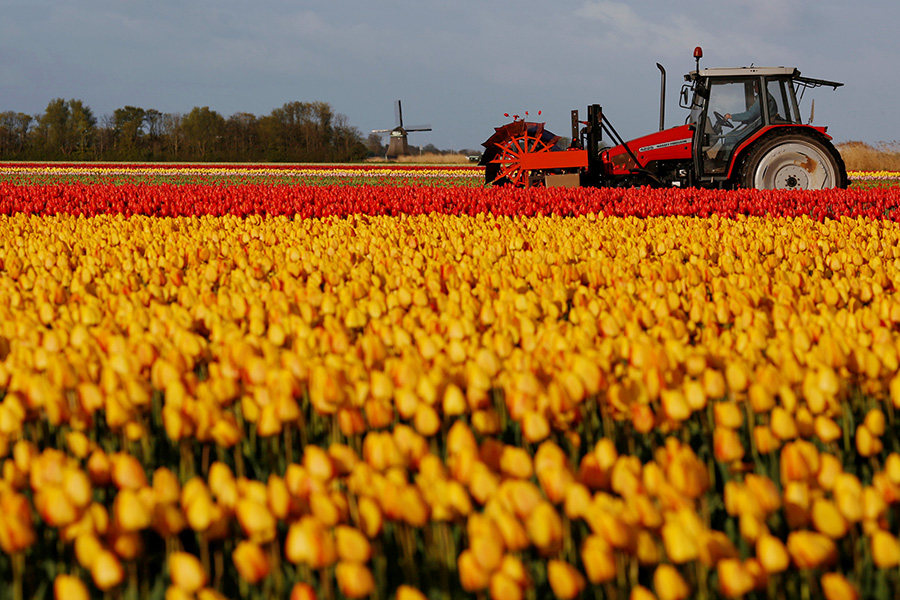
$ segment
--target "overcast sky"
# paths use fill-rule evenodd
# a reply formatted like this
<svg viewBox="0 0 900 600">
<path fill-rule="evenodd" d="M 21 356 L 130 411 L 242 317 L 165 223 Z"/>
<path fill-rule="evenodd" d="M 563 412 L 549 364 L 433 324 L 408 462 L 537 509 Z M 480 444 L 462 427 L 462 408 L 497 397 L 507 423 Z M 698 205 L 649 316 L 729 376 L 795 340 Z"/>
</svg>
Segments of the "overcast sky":
<svg viewBox="0 0 900 600">
<path fill-rule="evenodd" d="M 621 135 L 629 139 L 658 129 L 659 62 L 668 70 L 667 126 L 683 123 L 686 113 L 676 105 L 684 74 L 693 68 L 693 47 L 703 46 L 701 67 L 796 66 L 807 76 L 846 83 L 835 92 L 826 87 L 808 92 L 800 108 L 805 120 L 815 97 L 815 124 L 827 125 L 836 142 L 860 139 L 871 143 L 900 141 L 900 119 L 895 111 L 900 93 L 899 1 L 895 0 L 624 0 L 353 0 L 0 0 L 0 109 L 39 115 L 54 98 L 81 99 L 99 118 L 127 105 L 173 113 L 188 113 L 195 106 L 207 106 L 226 117 L 240 111 L 262 116 L 290 101 L 326 101 L 363 133 L 394 126 L 394 100 L 402 99 L 405 125 L 430 124 L 434 131 L 410 134 L 410 143 L 448 149 L 477 148 L 508 114 L 543 111 L 541 118 L 557 134 L 569 136 L 569 110 L 598 102 Z"/>
</svg>

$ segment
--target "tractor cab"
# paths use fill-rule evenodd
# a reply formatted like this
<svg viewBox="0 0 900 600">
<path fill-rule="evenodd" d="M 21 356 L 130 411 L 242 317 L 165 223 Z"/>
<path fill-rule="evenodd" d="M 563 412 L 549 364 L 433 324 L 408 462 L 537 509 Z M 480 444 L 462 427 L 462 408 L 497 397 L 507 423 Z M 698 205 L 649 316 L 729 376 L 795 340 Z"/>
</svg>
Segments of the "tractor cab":
<svg viewBox="0 0 900 600">
<path fill-rule="evenodd" d="M 744 156 L 752 142 L 775 127 L 804 127 L 799 110 L 797 90 L 825 85 L 837 88 L 841 83 L 802 77 L 797 69 L 785 67 L 700 68 L 686 75 L 681 95 L 681 106 L 690 110 L 687 120 L 693 131 L 693 146 L 695 175 L 699 180 L 714 181 L 732 178 L 734 165 L 741 164 L 742 160 L 735 160 L 739 155 Z M 816 128 L 824 137 L 826 128 Z"/>
</svg>

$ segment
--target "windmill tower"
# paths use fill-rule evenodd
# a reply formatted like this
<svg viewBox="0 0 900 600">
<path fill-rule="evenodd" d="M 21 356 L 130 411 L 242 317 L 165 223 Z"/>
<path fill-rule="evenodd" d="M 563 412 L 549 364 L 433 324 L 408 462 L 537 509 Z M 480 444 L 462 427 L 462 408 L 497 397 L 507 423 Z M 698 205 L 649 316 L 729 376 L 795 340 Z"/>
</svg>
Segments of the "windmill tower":
<svg viewBox="0 0 900 600">
<path fill-rule="evenodd" d="M 394 160 L 397 156 L 410 155 L 407 138 L 409 132 L 428 131 L 432 130 L 430 125 L 422 125 L 407 127 L 403 126 L 401 102 L 397 99 L 395 107 L 395 118 L 396 126 L 392 129 L 373 130 L 373 133 L 390 133 L 390 138 L 386 158 Z"/>
</svg>

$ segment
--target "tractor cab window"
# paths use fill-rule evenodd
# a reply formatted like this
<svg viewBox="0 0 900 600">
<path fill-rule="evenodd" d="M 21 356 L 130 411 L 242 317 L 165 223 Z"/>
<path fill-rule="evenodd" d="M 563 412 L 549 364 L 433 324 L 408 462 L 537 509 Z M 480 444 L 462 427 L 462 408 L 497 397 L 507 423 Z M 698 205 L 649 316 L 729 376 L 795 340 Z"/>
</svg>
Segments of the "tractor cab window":
<svg viewBox="0 0 900 600">
<path fill-rule="evenodd" d="M 767 83 L 769 110 L 770 108 L 769 118 L 771 124 L 787 124 L 792 123 L 797 124 L 801 123 L 794 99 L 793 89 L 789 80 L 785 79 L 770 79 Z"/>
<path fill-rule="evenodd" d="M 708 87 L 709 93 L 701 139 L 701 147 L 703 170 L 705 174 L 720 174 L 725 172 L 735 148 L 763 125 L 766 111 L 772 114 L 771 94 L 765 94 L 770 97 L 760 102 L 760 79 L 754 78 L 726 79 L 710 79 Z"/>
</svg>

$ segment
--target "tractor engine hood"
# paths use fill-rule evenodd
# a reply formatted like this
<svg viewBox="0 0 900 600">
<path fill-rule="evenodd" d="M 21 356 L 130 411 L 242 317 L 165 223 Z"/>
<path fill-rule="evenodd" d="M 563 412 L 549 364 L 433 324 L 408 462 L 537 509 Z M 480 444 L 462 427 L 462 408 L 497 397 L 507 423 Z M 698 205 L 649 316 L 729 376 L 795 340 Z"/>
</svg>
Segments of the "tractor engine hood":
<svg viewBox="0 0 900 600">
<path fill-rule="evenodd" d="M 628 174 L 631 170 L 644 168 L 653 161 L 666 160 L 690 160 L 692 154 L 693 128 L 689 123 L 637 138 L 626 143 L 631 155 L 623 144 L 604 150 L 601 154 L 601 162 L 609 168 L 608 174 Z M 631 154 L 638 159 L 639 164 L 635 164 Z"/>
</svg>

